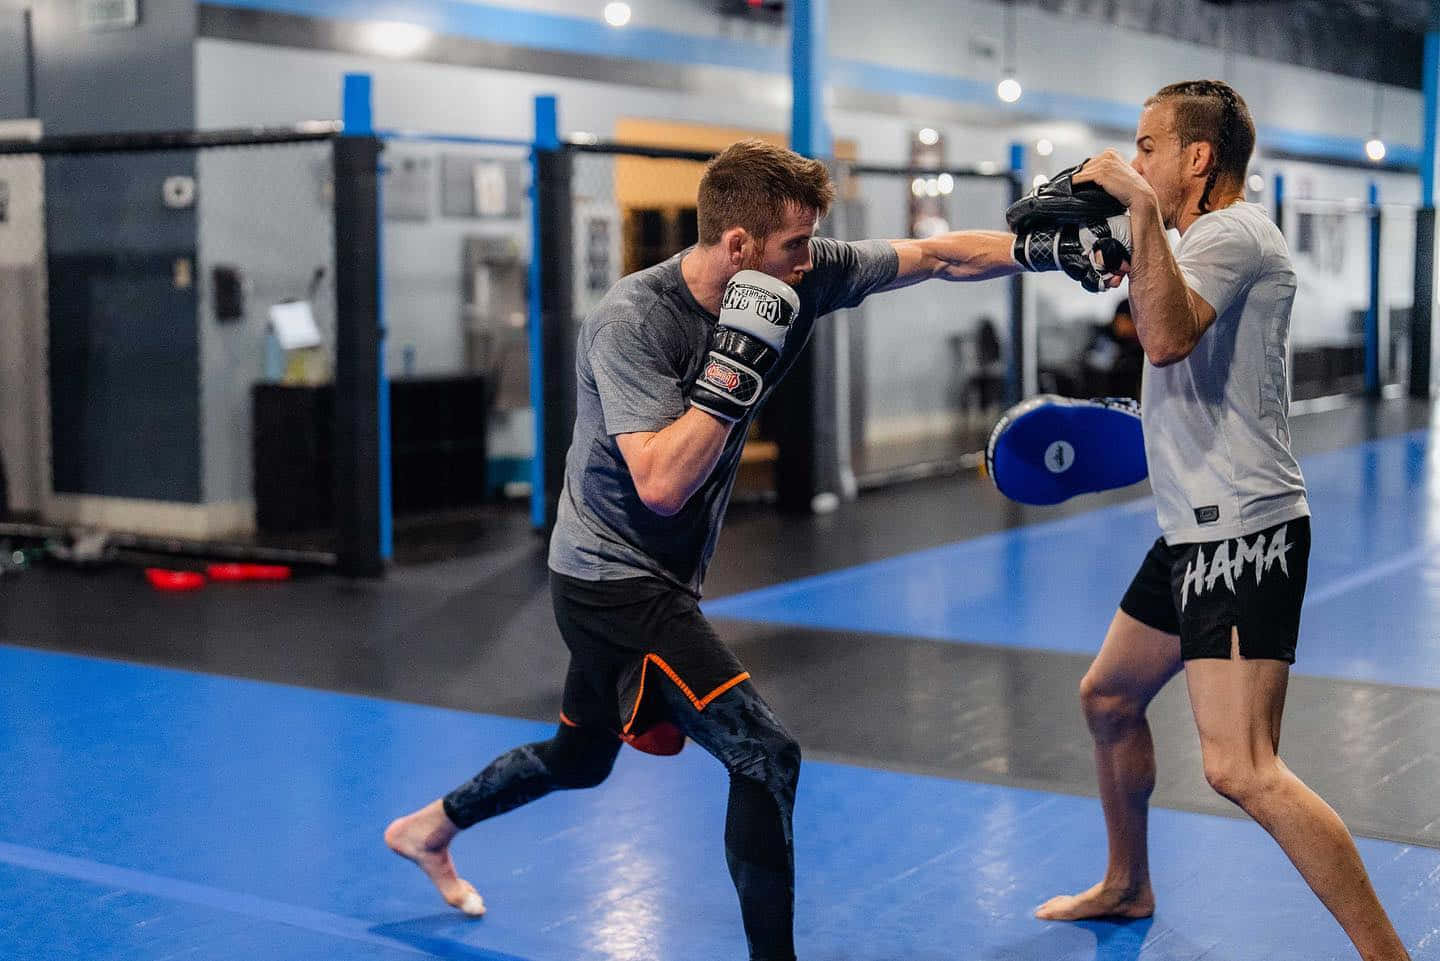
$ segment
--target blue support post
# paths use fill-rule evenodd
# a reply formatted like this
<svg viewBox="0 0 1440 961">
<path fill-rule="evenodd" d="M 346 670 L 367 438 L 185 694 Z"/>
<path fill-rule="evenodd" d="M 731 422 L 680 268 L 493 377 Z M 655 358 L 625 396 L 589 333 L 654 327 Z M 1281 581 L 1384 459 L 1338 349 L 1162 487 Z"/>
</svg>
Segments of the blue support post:
<svg viewBox="0 0 1440 961">
<path fill-rule="evenodd" d="M 1373 181 L 1369 184 L 1368 199 L 1368 209 L 1370 244 L 1369 253 L 1369 302 L 1366 316 L 1364 336 L 1364 389 L 1367 395 L 1379 397 L 1380 391 L 1380 321 L 1381 211 L 1379 205 L 1379 185 Z"/>
<path fill-rule="evenodd" d="M 529 389 L 533 414 L 534 450 L 531 465 L 531 525 L 539 529 L 546 526 L 545 403 L 543 349 L 543 332 L 541 250 L 541 206 L 539 193 L 540 173 L 539 155 L 541 151 L 557 151 L 560 146 L 558 131 L 557 100 L 553 95 L 539 95 L 534 100 L 535 133 L 531 157 L 531 255 L 528 280 L 529 360 Z"/>
<path fill-rule="evenodd" d="M 807 157 L 828 158 L 832 153 L 832 141 L 826 117 L 825 91 L 827 67 L 826 46 L 827 42 L 828 0 L 792 0 L 791 10 L 792 98 L 791 149 Z"/>
<path fill-rule="evenodd" d="M 1429 21 L 1425 38 L 1422 82 L 1424 106 L 1422 156 L 1420 160 L 1422 187 L 1421 205 L 1416 217 L 1416 244 L 1410 336 L 1410 372 L 1408 392 L 1411 397 L 1428 399 L 1430 394 L 1435 257 L 1435 181 L 1437 157 L 1437 116 L 1440 112 L 1440 0 L 1431 0 Z"/>
<path fill-rule="evenodd" d="M 393 512 L 391 462 L 392 441 L 391 436 L 390 397 L 385 355 L 387 331 L 384 309 L 384 269 L 379 272 L 376 292 L 379 347 L 377 359 L 378 391 L 379 553 L 382 560 L 389 561 L 393 556 Z M 373 103 L 371 74 L 349 73 L 344 76 L 343 89 L 342 120 L 346 134 L 352 136 L 373 136 Z M 376 241 L 377 259 L 383 264 L 383 229 L 377 229 Z M 383 188 L 383 178 L 377 176 L 377 192 Z M 377 207 L 382 204 L 377 195 Z"/>
<path fill-rule="evenodd" d="M 1422 188 L 1421 207 L 1433 209 L 1437 152 L 1437 114 L 1440 110 L 1440 0 L 1432 0 L 1431 23 L 1425 36 L 1422 84 L 1424 106 L 1422 155 L 1420 165 Z"/>
<path fill-rule="evenodd" d="M 1015 274 L 1010 280 L 1010 352 L 1006 372 L 1005 395 L 1007 404 L 1017 403 L 1026 394 L 1025 361 L 1027 353 L 1024 326 L 1024 283 L 1021 274 Z M 1022 142 L 1012 142 L 1009 151 L 1009 165 L 1011 177 L 1010 202 L 1017 200 L 1026 192 L 1025 169 L 1026 148 Z"/>
<path fill-rule="evenodd" d="M 1285 194 L 1285 176 L 1278 172 L 1273 178 L 1274 196 L 1274 212 L 1275 222 L 1283 235 L 1285 228 L 1284 210 Z"/>
<path fill-rule="evenodd" d="M 344 75 L 342 101 L 342 119 L 345 134 L 355 136 L 367 136 L 373 134 L 372 89 L 372 79 L 369 74 L 359 73 L 349 73 Z"/>
<path fill-rule="evenodd" d="M 344 77 L 342 100 L 343 134 L 333 143 L 335 249 L 339 254 L 335 282 L 336 319 L 334 390 L 334 477 L 337 558 L 341 572 L 349 576 L 381 576 L 392 553 L 389 396 L 384 361 L 383 273 L 381 265 L 380 158 L 383 144 L 373 134 L 371 107 L 371 77 L 365 74 L 349 74 Z"/>
</svg>

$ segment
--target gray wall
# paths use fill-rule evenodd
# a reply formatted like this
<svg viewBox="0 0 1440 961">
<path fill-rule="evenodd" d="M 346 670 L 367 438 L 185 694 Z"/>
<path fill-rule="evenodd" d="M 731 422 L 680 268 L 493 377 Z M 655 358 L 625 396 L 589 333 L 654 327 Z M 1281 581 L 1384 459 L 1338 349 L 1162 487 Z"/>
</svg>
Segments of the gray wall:
<svg viewBox="0 0 1440 961">
<path fill-rule="evenodd" d="M 26 117 L 26 69 L 23 33 L 23 14 L 4 1 L 0 0 L 0 119 L 16 119 Z"/>
<path fill-rule="evenodd" d="M 199 353 L 194 284 L 196 219 L 194 209 L 168 209 L 161 201 L 161 184 L 168 175 L 194 175 L 196 162 L 191 152 L 175 152 L 56 158 L 46 164 L 46 230 L 49 247 L 49 299 L 55 487 L 63 492 L 184 502 L 200 501 Z M 195 7 L 189 0 L 143 0 L 136 27 L 97 33 L 81 29 L 75 0 L 43 0 L 34 7 L 36 106 L 47 135 L 191 128 L 193 124 Z"/>
<path fill-rule="evenodd" d="M 79 4 L 73 0 L 41 0 L 34 9 L 37 107 L 48 134 L 62 134 L 191 128 L 194 115 L 194 51 L 197 15 L 193 0 L 142 0 L 139 22 L 135 28 L 93 32 L 81 29 L 78 19 Z"/>
<path fill-rule="evenodd" d="M 268 307 L 283 300 L 304 299 L 314 269 L 323 267 L 325 274 L 312 306 L 323 336 L 325 353 L 333 357 L 335 324 L 333 219 L 328 186 L 333 174 L 329 143 L 206 150 L 198 156 L 200 385 L 203 499 L 207 504 L 252 500 L 253 494 L 251 387 L 264 375 Z M 212 269 L 216 264 L 238 268 L 243 280 L 245 314 L 241 319 L 221 322 L 215 318 Z"/>
<path fill-rule="evenodd" d="M 170 210 L 162 205 L 161 186 L 167 175 L 193 173 L 194 157 L 188 152 L 47 157 L 45 185 L 54 477 L 56 492 L 187 502 L 199 501 L 198 366 L 193 279 L 195 217 L 193 210 Z"/>
</svg>

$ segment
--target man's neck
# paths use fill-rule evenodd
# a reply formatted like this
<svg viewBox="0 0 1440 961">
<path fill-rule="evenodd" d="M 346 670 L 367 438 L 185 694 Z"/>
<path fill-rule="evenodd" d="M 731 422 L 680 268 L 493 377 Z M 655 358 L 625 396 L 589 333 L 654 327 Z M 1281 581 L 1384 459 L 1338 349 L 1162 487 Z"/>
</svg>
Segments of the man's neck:
<svg viewBox="0 0 1440 961">
<path fill-rule="evenodd" d="M 681 267 L 683 279 L 698 303 L 710 313 L 718 316 L 722 302 L 725 286 L 733 274 L 726 265 L 717 260 L 714 249 L 697 246 L 682 258 Z"/>
<path fill-rule="evenodd" d="M 1176 228 L 1182 235 L 1203 215 L 1199 208 L 1199 202 L 1203 189 L 1197 191 L 1182 207 L 1182 213 L 1176 223 Z M 1243 199 L 1243 193 L 1240 189 L 1230 188 L 1222 189 L 1217 186 L 1211 193 L 1207 212 L 1214 212 L 1230 206 Z"/>
</svg>

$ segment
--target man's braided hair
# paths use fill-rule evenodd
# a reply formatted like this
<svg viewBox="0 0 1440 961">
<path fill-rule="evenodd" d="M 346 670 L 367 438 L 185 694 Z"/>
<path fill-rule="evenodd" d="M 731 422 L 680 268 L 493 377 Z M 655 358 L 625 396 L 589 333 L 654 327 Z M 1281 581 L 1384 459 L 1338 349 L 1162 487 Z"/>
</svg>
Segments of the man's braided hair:
<svg viewBox="0 0 1440 961">
<path fill-rule="evenodd" d="M 1183 148 L 1199 141 L 1212 144 L 1215 155 L 1199 204 L 1201 214 L 1208 212 L 1211 192 L 1221 175 L 1236 184 L 1244 183 L 1255 141 L 1255 125 L 1244 99 L 1226 82 L 1213 80 L 1197 80 L 1172 84 L 1163 88 L 1145 102 L 1146 107 L 1161 102 L 1173 102 L 1175 130 Z"/>
</svg>

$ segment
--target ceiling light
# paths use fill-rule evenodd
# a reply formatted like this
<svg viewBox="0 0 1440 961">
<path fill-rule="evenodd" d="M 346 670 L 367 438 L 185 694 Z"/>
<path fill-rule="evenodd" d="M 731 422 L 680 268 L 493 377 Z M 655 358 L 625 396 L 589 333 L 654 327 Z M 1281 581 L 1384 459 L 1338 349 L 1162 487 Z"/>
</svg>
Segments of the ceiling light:
<svg viewBox="0 0 1440 961">
<path fill-rule="evenodd" d="M 629 3 L 616 1 L 607 3 L 603 11 L 603 15 L 606 22 L 613 27 L 623 27 L 630 21 L 632 13 Z"/>
<path fill-rule="evenodd" d="M 1042 138 L 1037 141 L 1035 148 L 1038 155 L 1044 157 L 1050 156 L 1054 150 L 1054 144 L 1048 139 Z"/>
<path fill-rule="evenodd" d="M 998 83 L 996 93 L 1000 100 L 1006 103 L 1014 103 L 1020 100 L 1023 90 L 1019 81 L 1012 76 L 1007 76 Z"/>
<path fill-rule="evenodd" d="M 1365 145 L 1365 151 L 1367 156 L 1371 161 L 1376 162 L 1383 160 L 1386 155 L 1387 151 L 1385 143 L 1377 137 L 1372 137 Z"/>
<path fill-rule="evenodd" d="M 917 138 L 921 144 L 928 146 L 932 146 L 938 143 L 939 139 L 939 133 L 934 128 L 926 127 L 918 131 Z"/>
<path fill-rule="evenodd" d="M 392 21 L 379 21 L 364 25 L 362 32 L 363 42 L 374 52 L 387 57 L 402 58 L 410 57 L 420 52 L 431 41 L 432 33 L 426 28 L 415 24 Z"/>
</svg>

